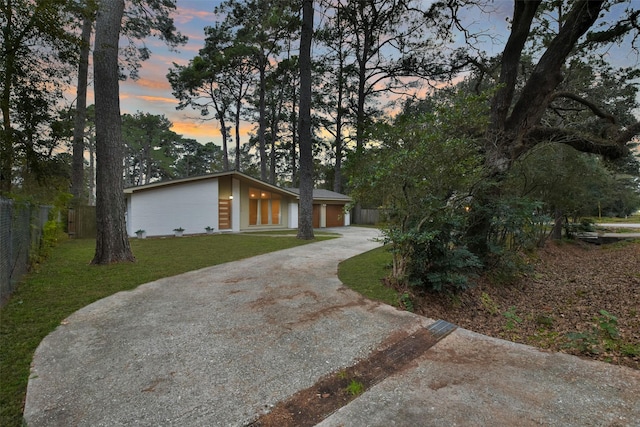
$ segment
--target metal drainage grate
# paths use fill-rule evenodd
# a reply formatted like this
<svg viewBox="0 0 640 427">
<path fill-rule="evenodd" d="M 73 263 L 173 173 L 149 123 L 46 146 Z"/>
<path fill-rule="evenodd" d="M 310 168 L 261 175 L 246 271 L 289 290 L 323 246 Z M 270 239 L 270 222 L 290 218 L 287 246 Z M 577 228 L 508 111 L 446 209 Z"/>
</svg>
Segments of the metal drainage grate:
<svg viewBox="0 0 640 427">
<path fill-rule="evenodd" d="M 457 326 L 453 324 L 443 320 L 438 320 L 426 328 L 434 337 L 438 341 L 442 339 L 448 335 L 455 330 Z"/>
</svg>

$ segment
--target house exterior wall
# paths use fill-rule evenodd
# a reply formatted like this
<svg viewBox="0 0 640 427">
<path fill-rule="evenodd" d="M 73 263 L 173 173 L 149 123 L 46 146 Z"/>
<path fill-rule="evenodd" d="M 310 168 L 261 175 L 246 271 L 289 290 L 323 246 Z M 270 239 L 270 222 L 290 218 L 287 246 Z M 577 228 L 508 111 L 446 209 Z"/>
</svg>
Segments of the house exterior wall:
<svg viewBox="0 0 640 427">
<path fill-rule="evenodd" d="M 218 219 L 218 207 L 219 191 L 218 178 L 194 182 L 187 185 L 176 185 L 135 192 L 128 196 L 127 231 L 130 236 L 134 236 L 136 231 L 140 229 L 145 230 L 148 236 L 172 235 L 174 229 L 180 227 L 185 229 L 184 234 L 199 234 L 205 232 L 205 227 L 210 226 L 217 229 Z"/>
<path fill-rule="evenodd" d="M 250 211 L 249 213 L 250 199 L 249 194 L 250 188 L 264 189 L 258 185 L 240 181 L 239 196 L 240 204 L 243 208 L 240 211 L 240 220 L 239 222 L 241 231 L 246 231 L 262 229 L 273 229 L 290 228 L 290 206 L 293 204 L 297 204 L 297 202 L 294 198 L 283 195 L 280 201 L 280 224 L 264 225 L 250 225 Z M 273 192 L 273 190 L 268 188 L 264 188 L 265 191 Z M 234 194 L 234 200 L 236 198 Z"/>
<path fill-rule="evenodd" d="M 290 203 L 288 207 L 288 222 L 287 227 L 293 229 L 297 229 L 298 227 L 298 210 L 299 206 L 298 203 Z"/>
<path fill-rule="evenodd" d="M 232 232 L 289 228 L 294 229 L 298 228 L 299 212 L 298 199 L 296 189 L 281 189 L 237 172 L 229 172 L 215 175 L 180 179 L 175 182 L 157 183 L 125 190 L 127 205 L 127 234 L 133 237 L 137 230 L 145 230 L 148 236 L 160 236 L 173 234 L 175 228 L 183 227 L 185 234 L 201 234 L 205 232 L 205 227 L 212 227 L 217 231 L 234 231 Z M 314 227 L 332 227 L 351 224 L 349 213 L 343 210 L 348 197 L 325 190 L 314 190 Z"/>
<path fill-rule="evenodd" d="M 232 205 L 232 232 L 240 232 L 241 216 L 241 205 L 240 207 L 241 199 L 241 183 L 239 179 L 233 177 L 232 182 L 232 198 L 233 196 Z"/>
</svg>

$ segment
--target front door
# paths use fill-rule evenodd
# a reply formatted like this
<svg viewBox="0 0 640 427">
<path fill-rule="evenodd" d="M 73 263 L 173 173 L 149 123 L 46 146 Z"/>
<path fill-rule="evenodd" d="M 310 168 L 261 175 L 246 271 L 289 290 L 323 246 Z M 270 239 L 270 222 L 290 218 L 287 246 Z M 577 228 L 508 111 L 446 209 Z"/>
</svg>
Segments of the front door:
<svg viewBox="0 0 640 427">
<path fill-rule="evenodd" d="M 218 216 L 219 214 L 219 219 L 218 230 L 232 229 L 231 220 L 231 200 L 227 199 L 219 199 L 219 209 Z"/>
</svg>

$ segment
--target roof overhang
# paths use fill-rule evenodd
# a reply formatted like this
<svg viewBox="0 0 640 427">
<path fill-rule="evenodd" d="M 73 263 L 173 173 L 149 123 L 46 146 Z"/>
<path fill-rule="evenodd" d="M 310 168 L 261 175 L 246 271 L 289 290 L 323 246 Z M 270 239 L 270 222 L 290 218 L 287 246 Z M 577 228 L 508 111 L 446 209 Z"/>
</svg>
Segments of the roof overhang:
<svg viewBox="0 0 640 427">
<path fill-rule="evenodd" d="M 350 197 L 340 193 L 334 192 L 329 190 L 319 189 L 313 189 L 313 198 L 314 202 L 323 202 L 344 203 L 348 203 L 352 201 Z M 299 199 L 299 189 L 295 188 L 288 188 L 287 190 L 296 194 Z"/>
<path fill-rule="evenodd" d="M 216 179 L 229 176 L 259 187 L 275 191 L 287 196 L 298 198 L 298 194 L 294 192 L 260 180 L 240 172 L 236 171 L 230 171 L 226 172 L 223 172 L 196 176 L 165 181 L 161 181 L 143 185 L 124 188 L 124 194 L 130 194 L 160 188 L 187 184 L 187 183 L 210 180 Z"/>
</svg>

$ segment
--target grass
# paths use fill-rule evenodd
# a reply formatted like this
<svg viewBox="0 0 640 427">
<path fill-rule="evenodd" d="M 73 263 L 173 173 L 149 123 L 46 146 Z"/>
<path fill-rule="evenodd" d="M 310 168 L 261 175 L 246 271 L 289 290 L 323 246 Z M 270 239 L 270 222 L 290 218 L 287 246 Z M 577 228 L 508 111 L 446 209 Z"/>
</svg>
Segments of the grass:
<svg viewBox="0 0 640 427">
<path fill-rule="evenodd" d="M 628 218 L 606 217 L 590 217 L 591 220 L 596 223 L 640 223 L 640 214 L 636 214 L 626 217 Z"/>
<path fill-rule="evenodd" d="M 354 379 L 352 379 L 349 384 L 346 388 L 346 392 L 351 395 L 354 396 L 358 396 L 363 393 L 365 388 L 363 384 L 360 382 Z"/>
<path fill-rule="evenodd" d="M 381 279 L 389 275 L 389 271 L 388 267 L 391 263 L 392 259 L 391 255 L 384 247 L 380 247 L 346 260 L 339 264 L 338 271 L 339 278 L 344 285 L 370 299 L 380 301 L 393 306 L 398 306 L 399 298 L 396 291 L 382 284 Z"/>
<path fill-rule="evenodd" d="M 65 318 L 86 305 L 120 291 L 130 290 L 144 283 L 198 269 L 236 260 L 305 244 L 311 242 L 284 236 L 271 237 L 246 234 L 218 234 L 176 238 L 148 239 L 133 239 L 130 244 L 138 262 L 101 266 L 89 265 L 95 249 L 95 240 L 66 240 L 53 250 L 50 258 L 33 270 L 19 285 L 8 302 L 0 311 L 0 426 L 22 426 L 22 411 L 33 354 L 42 339 L 56 328 Z M 317 234 L 315 240 L 326 240 L 332 236 Z"/>
</svg>

